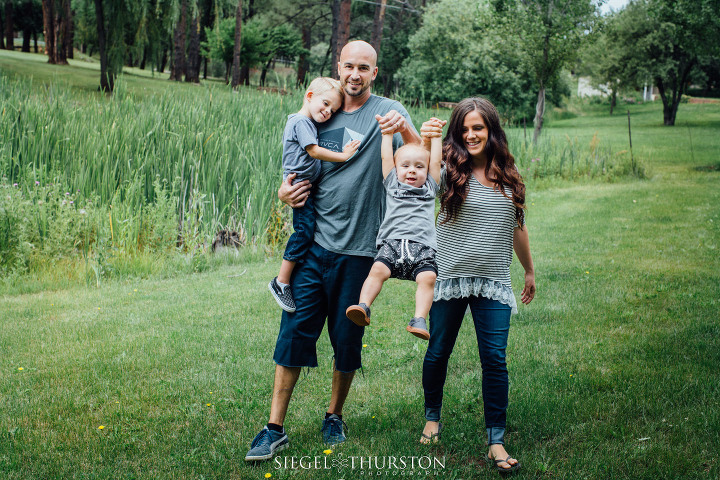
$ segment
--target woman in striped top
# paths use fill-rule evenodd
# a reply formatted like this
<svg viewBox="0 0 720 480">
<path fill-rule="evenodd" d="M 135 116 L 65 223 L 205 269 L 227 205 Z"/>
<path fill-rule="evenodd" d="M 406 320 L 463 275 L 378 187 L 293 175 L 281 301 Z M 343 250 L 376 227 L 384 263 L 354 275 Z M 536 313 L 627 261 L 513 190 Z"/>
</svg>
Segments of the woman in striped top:
<svg viewBox="0 0 720 480">
<path fill-rule="evenodd" d="M 504 444 L 508 398 L 508 376 L 505 357 L 511 313 L 518 311 L 510 280 L 510 266 L 513 248 L 525 270 L 525 282 L 520 301 L 528 305 L 535 295 L 534 267 L 530 252 L 528 231 L 524 221 L 525 187 L 508 148 L 505 134 L 501 127 L 497 110 L 489 101 L 481 98 L 468 98 L 459 103 L 452 112 L 447 134 L 443 142 L 443 166 L 441 178 L 441 207 L 437 224 L 438 246 L 437 256 L 438 272 L 433 305 L 429 315 L 431 336 L 423 367 L 426 425 L 420 442 L 429 443 L 437 440 L 441 429 L 440 416 L 447 366 L 465 313 L 469 305 L 475 327 L 482 369 L 482 390 L 489 449 L 488 457 L 500 472 L 516 471 L 521 465 L 505 451 Z M 434 118 L 424 123 L 421 131 L 426 145 L 434 136 L 441 136 L 444 122 Z"/>
</svg>

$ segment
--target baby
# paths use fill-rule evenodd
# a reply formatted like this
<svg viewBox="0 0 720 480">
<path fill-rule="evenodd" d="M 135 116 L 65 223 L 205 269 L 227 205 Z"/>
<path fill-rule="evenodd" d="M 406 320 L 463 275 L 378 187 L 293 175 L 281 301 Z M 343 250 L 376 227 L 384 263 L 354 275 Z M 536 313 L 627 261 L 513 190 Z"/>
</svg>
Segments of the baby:
<svg viewBox="0 0 720 480">
<path fill-rule="evenodd" d="M 330 119 L 333 113 L 342 107 L 344 95 L 339 81 L 331 78 L 320 77 L 313 80 L 308 87 L 305 94 L 302 107 L 298 113 L 289 115 L 283 134 L 283 181 L 291 174 L 296 174 L 294 181 L 308 180 L 312 183 L 316 180 L 320 172 L 320 161 L 345 162 L 359 149 L 360 141 L 351 141 L 345 146 L 343 152 L 335 152 L 319 146 L 317 138 L 317 129 L 314 123 L 323 123 Z M 290 285 L 290 279 L 296 262 L 303 257 L 313 242 L 315 223 L 315 214 L 312 196 L 308 196 L 304 206 L 293 209 L 293 233 L 287 243 L 279 273 L 267 286 L 281 308 L 288 312 L 294 312 L 296 308 Z"/>
<path fill-rule="evenodd" d="M 376 242 L 379 249 L 369 275 L 363 284 L 358 305 L 351 305 L 346 311 L 347 317 L 357 325 L 366 326 L 370 324 L 370 306 L 380 292 L 385 281 L 391 277 L 401 279 L 415 280 L 417 284 L 415 314 L 406 328 L 407 332 L 429 341 L 430 335 L 427 328 L 426 319 L 432 304 L 434 287 L 437 275 L 435 256 L 437 245 L 435 226 L 435 199 L 440 178 L 442 150 L 440 137 L 432 138 L 430 153 L 419 144 L 410 144 L 399 147 L 393 158 L 392 135 L 391 131 L 383 131 L 381 150 L 384 184 L 386 191 L 386 208 L 384 220 L 379 231 Z"/>
</svg>

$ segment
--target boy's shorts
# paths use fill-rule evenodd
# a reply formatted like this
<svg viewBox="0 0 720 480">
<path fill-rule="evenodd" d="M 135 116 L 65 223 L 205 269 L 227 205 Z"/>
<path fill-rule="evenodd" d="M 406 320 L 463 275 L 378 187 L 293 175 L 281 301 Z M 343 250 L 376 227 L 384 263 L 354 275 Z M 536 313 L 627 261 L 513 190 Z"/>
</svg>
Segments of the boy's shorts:
<svg viewBox="0 0 720 480">
<path fill-rule="evenodd" d="M 437 274 L 437 267 L 435 259 L 435 250 L 424 244 L 410 240 L 387 239 L 383 241 L 375 258 L 375 262 L 380 262 L 386 265 L 391 271 L 391 277 L 404 280 L 415 280 L 418 274 L 425 271 L 431 271 Z"/>
</svg>

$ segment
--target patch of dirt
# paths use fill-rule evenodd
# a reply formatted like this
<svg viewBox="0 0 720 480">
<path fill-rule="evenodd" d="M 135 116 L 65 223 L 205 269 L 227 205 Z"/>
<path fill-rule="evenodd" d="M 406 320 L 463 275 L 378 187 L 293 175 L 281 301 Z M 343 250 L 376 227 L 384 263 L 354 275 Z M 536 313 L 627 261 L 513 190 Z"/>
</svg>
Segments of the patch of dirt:
<svg viewBox="0 0 720 480">
<path fill-rule="evenodd" d="M 720 171 L 720 163 L 715 163 L 717 164 L 713 164 L 700 166 L 695 167 L 694 170 L 704 172 L 715 172 Z"/>
<path fill-rule="evenodd" d="M 688 100 L 689 103 L 694 104 L 720 104 L 720 99 L 712 98 L 699 98 L 693 97 Z"/>
</svg>

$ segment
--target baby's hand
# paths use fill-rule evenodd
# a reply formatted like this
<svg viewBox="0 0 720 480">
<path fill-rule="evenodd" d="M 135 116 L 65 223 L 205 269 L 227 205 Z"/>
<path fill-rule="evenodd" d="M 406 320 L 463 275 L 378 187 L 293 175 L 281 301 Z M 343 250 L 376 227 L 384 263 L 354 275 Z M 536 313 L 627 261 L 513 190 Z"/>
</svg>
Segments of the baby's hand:
<svg viewBox="0 0 720 480">
<path fill-rule="evenodd" d="M 354 155 L 354 154 L 358 149 L 362 141 L 358 140 L 354 140 L 350 142 L 344 147 L 342 154 L 345 158 L 343 159 L 347 160 Z"/>
</svg>

